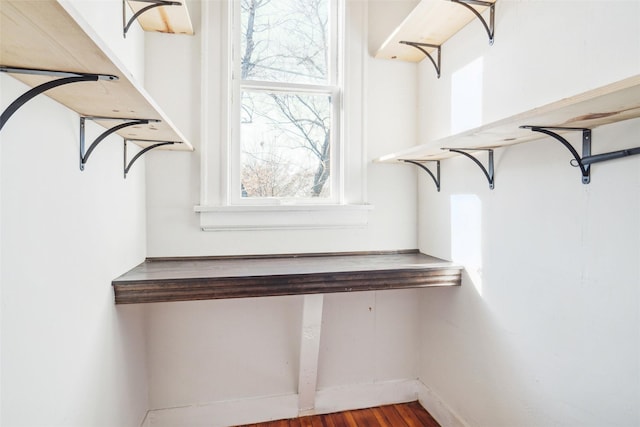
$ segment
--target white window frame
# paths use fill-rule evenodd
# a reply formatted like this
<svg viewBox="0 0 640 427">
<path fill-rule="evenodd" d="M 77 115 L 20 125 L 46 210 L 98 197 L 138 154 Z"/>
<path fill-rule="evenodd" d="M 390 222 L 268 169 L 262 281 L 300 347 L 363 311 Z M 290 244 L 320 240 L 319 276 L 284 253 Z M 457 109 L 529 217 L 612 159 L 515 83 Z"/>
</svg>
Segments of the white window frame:
<svg viewBox="0 0 640 427">
<path fill-rule="evenodd" d="M 342 27 L 337 31 L 344 39 L 340 54 L 342 58 L 338 66 L 342 68 L 342 92 L 336 106 L 338 110 L 331 131 L 337 132 L 333 155 L 338 176 L 334 181 L 338 188 L 332 188 L 332 200 L 315 199 L 311 200 L 264 199 L 248 202 L 235 199 L 230 188 L 240 182 L 230 178 L 235 154 L 232 147 L 239 151 L 238 144 L 230 144 L 234 131 L 228 119 L 234 112 L 230 106 L 235 95 L 231 77 L 232 55 L 230 32 L 234 15 L 231 11 L 231 0 L 202 2 L 202 22 L 201 37 L 202 59 L 201 76 L 202 80 L 201 173 L 201 203 L 194 208 L 200 215 L 200 227 L 207 231 L 272 229 L 294 229 L 362 227 L 368 224 L 368 214 L 372 207 L 366 203 L 366 175 L 365 128 L 366 106 L 365 97 L 367 49 L 367 3 L 360 0 L 340 0 L 345 10 Z"/>
</svg>

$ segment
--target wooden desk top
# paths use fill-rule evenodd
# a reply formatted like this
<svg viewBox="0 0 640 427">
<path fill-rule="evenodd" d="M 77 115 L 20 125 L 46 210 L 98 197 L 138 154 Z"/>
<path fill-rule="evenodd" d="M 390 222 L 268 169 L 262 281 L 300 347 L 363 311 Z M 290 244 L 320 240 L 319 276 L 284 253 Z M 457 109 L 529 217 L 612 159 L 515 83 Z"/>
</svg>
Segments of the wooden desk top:
<svg viewBox="0 0 640 427">
<path fill-rule="evenodd" d="M 116 303 L 121 304 L 271 296 L 413 288 L 436 286 L 460 286 L 462 267 L 443 260 L 413 251 L 396 252 L 276 255 L 196 258 L 156 258 L 149 259 L 113 281 Z"/>
</svg>

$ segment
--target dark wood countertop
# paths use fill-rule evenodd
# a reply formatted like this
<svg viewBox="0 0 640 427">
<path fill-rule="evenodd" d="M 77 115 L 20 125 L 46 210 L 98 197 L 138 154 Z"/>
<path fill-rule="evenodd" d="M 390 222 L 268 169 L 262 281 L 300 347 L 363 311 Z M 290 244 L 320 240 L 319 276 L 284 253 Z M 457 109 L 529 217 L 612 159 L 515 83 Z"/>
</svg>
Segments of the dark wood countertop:
<svg viewBox="0 0 640 427">
<path fill-rule="evenodd" d="M 414 251 L 395 252 L 275 255 L 192 258 L 150 258 L 113 281 L 116 304 L 162 302 L 307 294 L 380 290 L 460 285 L 462 267 L 449 262 Z"/>
</svg>

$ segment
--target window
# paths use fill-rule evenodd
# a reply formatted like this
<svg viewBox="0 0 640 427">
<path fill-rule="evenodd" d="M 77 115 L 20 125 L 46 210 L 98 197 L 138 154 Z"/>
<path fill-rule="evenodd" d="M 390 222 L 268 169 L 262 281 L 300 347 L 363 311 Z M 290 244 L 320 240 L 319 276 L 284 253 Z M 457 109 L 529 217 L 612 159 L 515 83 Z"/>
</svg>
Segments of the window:
<svg viewBox="0 0 640 427">
<path fill-rule="evenodd" d="M 363 96 L 366 54 L 366 2 L 355 0 L 230 0 L 221 2 L 202 2 L 203 97 L 201 205 L 195 208 L 201 215 L 201 227 L 206 230 L 279 228 L 309 228 L 365 225 L 369 206 L 365 204 L 363 132 L 365 107 Z"/>
<path fill-rule="evenodd" d="M 232 130 L 230 139 L 232 151 L 230 198 L 232 205 L 251 201 L 262 203 L 271 198 L 292 202 L 337 202 L 340 198 L 339 180 L 340 167 L 331 167 L 339 161 L 339 122 L 341 95 L 339 84 L 337 0 L 240 0 L 234 2 L 232 72 Z"/>
</svg>

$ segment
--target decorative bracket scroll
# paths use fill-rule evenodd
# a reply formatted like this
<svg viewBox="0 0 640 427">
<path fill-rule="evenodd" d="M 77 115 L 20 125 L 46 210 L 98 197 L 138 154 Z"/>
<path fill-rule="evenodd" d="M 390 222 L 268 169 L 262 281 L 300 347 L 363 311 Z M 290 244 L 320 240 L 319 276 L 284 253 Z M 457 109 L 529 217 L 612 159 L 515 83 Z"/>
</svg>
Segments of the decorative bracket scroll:
<svg viewBox="0 0 640 427">
<path fill-rule="evenodd" d="M 417 161 L 419 160 L 413 160 L 401 159 L 402 162 L 413 164 L 419 167 L 430 175 L 434 182 L 436 186 L 438 192 L 440 192 L 441 185 L 440 182 L 440 160 L 435 160 L 436 164 L 436 175 L 434 175 L 432 171 L 422 163 L 428 161 L 426 160 Z"/>
<path fill-rule="evenodd" d="M 582 161 L 581 157 L 574 147 L 564 138 L 552 130 L 573 131 L 582 131 L 582 156 L 585 157 L 590 156 L 591 152 L 591 130 L 586 128 L 560 127 L 534 126 L 524 125 L 519 127 L 548 135 L 557 140 L 569 150 L 574 158 L 571 164 L 580 168 L 583 184 L 588 184 L 590 181 L 590 166 Z"/>
<path fill-rule="evenodd" d="M 494 41 L 495 29 L 495 3 L 485 1 L 477 0 L 449 0 L 467 8 L 480 20 L 484 27 L 486 31 L 489 38 L 489 44 L 493 45 Z M 490 11 L 490 20 L 488 24 L 479 12 L 469 5 L 476 5 L 489 7 Z"/>
<path fill-rule="evenodd" d="M 441 46 L 437 45 L 408 41 L 399 41 L 399 43 L 414 47 L 419 50 L 426 55 L 427 58 L 431 61 L 435 68 L 437 73 L 437 78 L 439 79 L 441 75 Z M 437 52 L 437 62 L 433 58 L 430 53 L 425 50 L 424 47 L 432 48 L 436 48 Z"/>
<path fill-rule="evenodd" d="M 4 66 L 0 66 L 0 72 L 16 74 L 24 74 L 48 76 L 59 78 L 34 87 L 19 97 L 7 107 L 0 117 L 0 131 L 10 117 L 24 104 L 36 96 L 50 89 L 67 84 L 79 82 L 96 81 L 101 80 L 114 81 L 119 79 L 116 75 L 81 73 L 62 71 L 22 68 Z"/>
<path fill-rule="evenodd" d="M 591 144 L 592 142 L 591 129 L 585 128 L 561 127 L 538 126 L 524 125 L 519 128 L 527 129 L 545 134 L 554 138 L 567 148 L 571 153 L 574 158 L 570 162 L 572 166 L 580 168 L 582 176 L 582 184 L 590 184 L 590 165 L 594 163 L 602 162 L 616 159 L 633 155 L 640 155 L 640 147 L 609 152 L 595 155 L 591 155 Z M 568 131 L 582 131 L 582 158 L 578 153 L 576 149 L 564 138 L 553 130 Z"/>
<path fill-rule="evenodd" d="M 488 181 L 490 189 L 493 190 L 494 188 L 494 162 L 493 149 L 475 148 L 442 148 L 442 150 L 446 150 L 460 154 L 472 160 L 475 164 L 479 166 L 485 175 Z M 488 151 L 488 168 L 485 168 L 479 160 L 466 151 Z"/>
<path fill-rule="evenodd" d="M 138 2 L 151 3 L 148 5 L 141 9 L 137 12 L 126 22 L 126 0 L 122 0 L 123 8 L 123 37 L 125 38 L 128 31 L 133 22 L 141 15 L 150 10 L 162 6 L 179 6 L 183 4 L 181 2 L 165 0 L 134 0 Z"/>
<path fill-rule="evenodd" d="M 145 142 L 154 142 L 156 143 L 146 147 L 140 151 L 128 162 L 127 157 L 127 142 L 132 140 L 128 139 L 124 139 L 124 178 L 126 178 L 127 174 L 132 166 L 142 155 L 151 150 L 162 146 L 169 145 L 178 144 L 181 142 L 167 141 L 151 141 L 145 140 Z"/>
<path fill-rule="evenodd" d="M 121 118 L 99 117 L 80 117 L 80 170 L 83 171 L 90 155 L 100 142 L 101 142 L 108 136 L 122 129 L 130 126 L 146 124 L 154 122 L 160 122 L 160 120 L 154 119 L 139 119 Z M 108 129 L 95 139 L 94 141 L 85 152 L 85 120 L 96 120 L 105 121 L 109 120 L 122 121 L 126 121 L 109 129 Z"/>
</svg>

